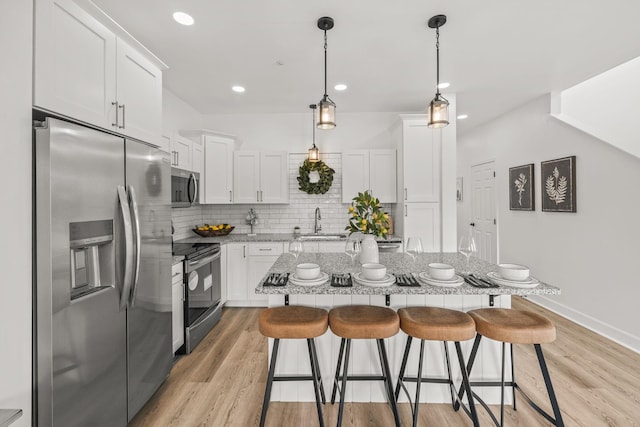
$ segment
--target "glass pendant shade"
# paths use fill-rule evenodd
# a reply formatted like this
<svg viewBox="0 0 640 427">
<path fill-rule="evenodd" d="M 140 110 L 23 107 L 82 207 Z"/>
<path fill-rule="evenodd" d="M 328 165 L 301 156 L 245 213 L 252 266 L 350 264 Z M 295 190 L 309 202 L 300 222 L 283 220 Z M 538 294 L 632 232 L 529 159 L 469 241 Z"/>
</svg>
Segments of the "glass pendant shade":
<svg viewBox="0 0 640 427">
<path fill-rule="evenodd" d="M 325 95 L 318 105 L 317 112 L 317 128 L 322 129 L 331 129 L 336 126 L 335 119 L 335 113 L 336 105 Z"/>
<path fill-rule="evenodd" d="M 319 150 L 314 144 L 308 151 L 308 160 L 311 162 L 317 162 L 320 160 L 319 157 Z"/>
<path fill-rule="evenodd" d="M 444 98 L 437 94 L 435 98 L 429 104 L 427 113 L 428 115 L 428 128 L 441 128 L 447 126 L 449 123 L 448 116 L 449 116 L 448 112 L 449 102 Z"/>
</svg>

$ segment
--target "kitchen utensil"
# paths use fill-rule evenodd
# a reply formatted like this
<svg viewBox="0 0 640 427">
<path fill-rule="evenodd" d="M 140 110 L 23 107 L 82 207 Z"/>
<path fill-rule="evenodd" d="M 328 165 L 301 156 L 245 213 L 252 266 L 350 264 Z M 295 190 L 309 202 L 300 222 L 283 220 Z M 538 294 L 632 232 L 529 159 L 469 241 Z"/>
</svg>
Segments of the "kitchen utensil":
<svg viewBox="0 0 640 427">
<path fill-rule="evenodd" d="M 498 266 L 499 270 L 498 270 L 500 277 L 506 280 L 517 281 L 526 281 L 529 277 L 530 271 L 528 267 L 523 265 L 513 264 L 499 264 Z"/>
<path fill-rule="evenodd" d="M 373 281 L 378 281 L 382 280 L 385 276 L 387 270 L 385 266 L 381 264 L 371 263 L 367 263 L 362 265 L 362 278 L 366 280 Z"/>
<path fill-rule="evenodd" d="M 309 287 L 314 286 L 319 286 L 325 284 L 329 280 L 329 276 L 327 273 L 321 272 L 317 278 L 313 279 L 302 279 L 297 276 L 296 273 L 291 274 L 288 279 L 289 283 L 298 286 L 305 286 Z"/>
<path fill-rule="evenodd" d="M 318 264 L 312 263 L 301 263 L 296 266 L 296 270 L 295 274 L 298 279 L 305 280 L 312 280 L 317 278 L 320 274 L 320 268 Z"/>
<path fill-rule="evenodd" d="M 490 272 L 486 274 L 490 280 L 496 284 L 503 286 L 507 286 L 517 288 L 532 288 L 538 286 L 540 282 L 536 279 L 532 277 L 525 281 L 516 281 L 508 280 L 503 278 L 498 274 L 494 272 Z"/>
<path fill-rule="evenodd" d="M 454 278 L 455 274 L 455 270 L 453 266 L 447 264 L 439 263 L 429 263 L 428 266 L 428 273 L 430 277 L 436 280 L 446 281 Z"/>
<path fill-rule="evenodd" d="M 418 278 L 420 281 L 432 286 L 451 287 L 455 287 L 459 286 L 464 283 L 464 279 L 460 276 L 456 275 L 452 279 L 448 280 L 439 280 L 432 278 L 427 272 L 423 272 L 418 275 Z"/>
<path fill-rule="evenodd" d="M 396 281 L 396 277 L 388 273 L 380 280 L 374 281 L 368 280 L 363 277 L 361 271 L 353 275 L 354 279 L 358 284 L 366 286 L 375 287 L 385 287 L 393 285 Z"/>
</svg>

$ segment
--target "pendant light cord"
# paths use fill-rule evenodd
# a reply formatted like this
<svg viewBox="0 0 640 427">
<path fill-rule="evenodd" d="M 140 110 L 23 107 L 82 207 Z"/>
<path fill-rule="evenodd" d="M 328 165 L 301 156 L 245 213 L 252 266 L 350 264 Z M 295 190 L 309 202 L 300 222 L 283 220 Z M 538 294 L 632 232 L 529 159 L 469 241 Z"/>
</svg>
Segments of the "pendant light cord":
<svg viewBox="0 0 640 427">
<path fill-rule="evenodd" d="M 439 88 L 439 27 L 440 26 L 436 27 L 436 41 L 437 61 L 437 88 L 436 95 L 440 95 Z"/>
<path fill-rule="evenodd" d="M 315 148 L 316 147 L 315 142 L 316 136 L 316 132 L 315 113 L 315 109 L 316 109 L 315 105 L 312 104 L 310 107 L 312 110 L 312 141 L 313 147 L 311 148 Z"/>
<path fill-rule="evenodd" d="M 324 96 L 327 97 L 327 46 L 327 33 L 325 29 L 324 31 Z"/>
</svg>

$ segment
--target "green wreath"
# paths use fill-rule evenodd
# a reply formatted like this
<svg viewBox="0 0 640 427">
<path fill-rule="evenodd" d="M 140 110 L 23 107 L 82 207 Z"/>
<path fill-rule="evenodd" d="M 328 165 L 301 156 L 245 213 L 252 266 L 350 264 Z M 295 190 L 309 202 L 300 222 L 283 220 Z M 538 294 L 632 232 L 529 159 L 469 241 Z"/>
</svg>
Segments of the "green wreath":
<svg viewBox="0 0 640 427">
<path fill-rule="evenodd" d="M 324 194 L 328 191 L 332 184 L 335 170 L 331 168 L 322 161 L 310 162 L 307 158 L 299 168 L 299 175 L 297 179 L 299 183 L 299 189 L 309 194 Z M 310 182 L 310 173 L 313 171 L 317 171 L 319 175 L 319 180 L 314 183 Z"/>
</svg>

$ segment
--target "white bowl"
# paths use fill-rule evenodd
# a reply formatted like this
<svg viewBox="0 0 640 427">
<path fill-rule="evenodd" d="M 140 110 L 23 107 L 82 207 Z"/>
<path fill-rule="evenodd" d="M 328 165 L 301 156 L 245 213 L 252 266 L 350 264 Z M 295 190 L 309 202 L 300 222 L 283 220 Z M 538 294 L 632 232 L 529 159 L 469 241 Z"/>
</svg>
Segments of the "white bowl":
<svg viewBox="0 0 640 427">
<path fill-rule="evenodd" d="M 528 279 L 530 274 L 530 270 L 527 266 L 515 264 L 499 264 L 499 274 L 503 279 L 515 281 L 523 281 Z"/>
<path fill-rule="evenodd" d="M 362 275 L 364 279 L 369 280 L 375 281 L 384 279 L 385 275 L 386 275 L 387 269 L 384 265 L 375 263 L 366 263 L 362 265 Z"/>
<path fill-rule="evenodd" d="M 455 274 L 455 270 L 453 266 L 447 264 L 439 263 L 429 263 L 428 266 L 428 273 L 430 277 L 436 280 L 449 280 L 454 278 Z"/>
<path fill-rule="evenodd" d="M 301 263 L 296 266 L 296 275 L 299 279 L 306 280 L 310 280 L 318 278 L 320 275 L 320 268 L 318 264 L 310 263 Z"/>
</svg>

